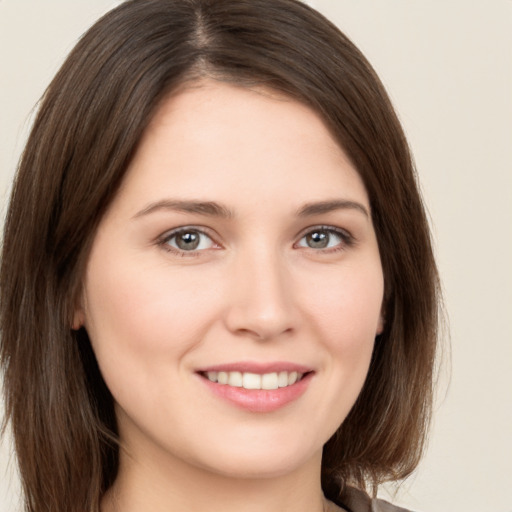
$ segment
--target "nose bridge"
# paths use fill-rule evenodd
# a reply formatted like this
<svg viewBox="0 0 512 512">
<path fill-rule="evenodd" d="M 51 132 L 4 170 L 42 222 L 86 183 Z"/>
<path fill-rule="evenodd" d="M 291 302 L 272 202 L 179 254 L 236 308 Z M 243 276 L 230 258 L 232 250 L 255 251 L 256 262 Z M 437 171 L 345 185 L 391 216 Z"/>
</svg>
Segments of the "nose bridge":
<svg viewBox="0 0 512 512">
<path fill-rule="evenodd" d="M 233 273 L 230 284 L 232 292 L 228 316 L 228 325 L 231 330 L 250 334 L 260 339 L 266 339 L 275 337 L 292 330 L 296 327 L 296 319 L 290 274 L 284 257 L 274 248 L 262 244 L 255 247 L 242 251 L 237 255 Z"/>
</svg>

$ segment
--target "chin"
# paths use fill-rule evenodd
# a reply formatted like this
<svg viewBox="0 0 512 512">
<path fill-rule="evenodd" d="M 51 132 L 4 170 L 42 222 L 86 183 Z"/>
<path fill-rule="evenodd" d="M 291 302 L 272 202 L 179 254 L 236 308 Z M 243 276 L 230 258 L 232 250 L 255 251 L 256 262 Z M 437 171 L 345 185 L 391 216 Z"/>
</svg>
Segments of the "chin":
<svg viewBox="0 0 512 512">
<path fill-rule="evenodd" d="M 276 478 L 285 476 L 294 473 L 305 466 L 309 460 L 316 460 L 316 454 L 302 459 L 294 455 L 283 455 L 279 457 L 273 456 L 263 456 L 260 454 L 248 454 L 246 453 L 242 456 L 225 459 L 219 464 L 204 466 L 204 469 L 224 477 L 239 479 L 257 479 Z"/>
<path fill-rule="evenodd" d="M 219 447 L 221 452 L 217 451 L 207 453 L 203 452 L 196 462 L 200 466 L 207 471 L 230 478 L 253 479 L 281 477 L 295 472 L 311 463 L 318 467 L 322 454 L 322 445 L 319 450 L 313 443 L 309 446 L 299 439 L 295 442 L 285 445 L 274 440 L 263 443 L 252 443 L 248 440 L 240 446 Z"/>
</svg>

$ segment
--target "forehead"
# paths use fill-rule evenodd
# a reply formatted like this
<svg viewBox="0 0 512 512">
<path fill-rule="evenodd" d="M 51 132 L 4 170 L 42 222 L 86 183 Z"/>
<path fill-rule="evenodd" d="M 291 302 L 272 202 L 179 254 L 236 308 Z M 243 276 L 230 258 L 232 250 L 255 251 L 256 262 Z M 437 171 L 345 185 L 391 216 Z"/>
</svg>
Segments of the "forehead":
<svg viewBox="0 0 512 512">
<path fill-rule="evenodd" d="M 216 199 L 226 202 L 261 200 L 276 201 L 293 198 L 299 203 L 347 194 L 367 204 L 366 191 L 356 170 L 319 115 L 306 105 L 268 89 L 251 89 L 213 81 L 203 81 L 188 85 L 166 98 L 159 107 L 145 132 L 134 158 L 130 165 L 121 192 L 138 196 L 140 200 L 155 200 L 151 196 L 166 194 L 188 196 L 199 199 Z"/>
</svg>

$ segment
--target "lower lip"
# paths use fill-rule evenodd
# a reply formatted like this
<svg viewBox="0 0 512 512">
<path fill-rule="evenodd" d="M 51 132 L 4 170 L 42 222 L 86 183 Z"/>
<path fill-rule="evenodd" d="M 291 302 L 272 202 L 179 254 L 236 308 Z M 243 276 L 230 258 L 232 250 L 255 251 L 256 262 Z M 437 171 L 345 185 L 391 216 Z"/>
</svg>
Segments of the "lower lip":
<svg viewBox="0 0 512 512">
<path fill-rule="evenodd" d="M 290 386 L 285 387 L 272 390 L 249 390 L 244 388 L 215 383 L 202 376 L 199 377 L 211 391 L 218 396 L 239 408 L 252 412 L 266 413 L 275 411 L 298 399 L 306 390 L 311 380 L 313 373 L 307 373 L 301 380 Z"/>
</svg>

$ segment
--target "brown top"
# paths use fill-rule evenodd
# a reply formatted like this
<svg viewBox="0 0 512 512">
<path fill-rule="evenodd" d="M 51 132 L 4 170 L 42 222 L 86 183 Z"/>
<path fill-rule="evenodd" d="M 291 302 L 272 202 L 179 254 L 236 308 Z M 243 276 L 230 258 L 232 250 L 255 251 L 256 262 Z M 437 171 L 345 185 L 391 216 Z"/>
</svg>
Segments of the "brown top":
<svg viewBox="0 0 512 512">
<path fill-rule="evenodd" d="M 406 509 L 392 505 L 386 501 L 380 499 L 372 498 L 362 491 L 351 487 L 346 487 L 341 496 L 338 504 L 350 512 L 412 512 Z"/>
</svg>

